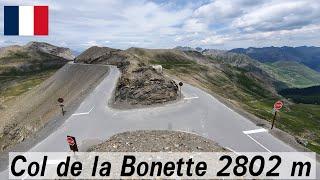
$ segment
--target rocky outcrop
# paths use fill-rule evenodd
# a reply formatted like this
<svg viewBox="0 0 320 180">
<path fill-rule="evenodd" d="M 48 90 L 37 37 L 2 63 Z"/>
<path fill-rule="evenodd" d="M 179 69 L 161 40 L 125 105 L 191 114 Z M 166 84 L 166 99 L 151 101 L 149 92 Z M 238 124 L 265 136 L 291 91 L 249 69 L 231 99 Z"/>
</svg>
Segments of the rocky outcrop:
<svg viewBox="0 0 320 180">
<path fill-rule="evenodd" d="M 138 105 L 150 105 L 154 104 L 163 103 L 170 101 L 176 100 L 178 96 L 178 87 L 176 83 L 172 80 L 164 76 L 162 72 L 153 68 L 150 64 L 142 62 L 139 58 L 129 52 L 111 48 L 105 47 L 99 47 L 95 46 L 88 49 L 78 56 L 75 60 L 76 63 L 102 64 L 115 65 L 120 68 L 122 74 L 119 80 L 116 88 L 114 101 L 114 105 L 119 108 Z"/>
<path fill-rule="evenodd" d="M 167 78 L 162 74 L 158 72 L 151 66 L 142 66 L 136 68 L 130 72 L 125 72 L 120 79 L 116 89 L 115 98 L 116 104 L 124 104 L 122 103 L 133 105 L 150 105 L 154 104 L 163 103 L 170 101 L 176 100 L 178 96 L 177 91 L 178 93 L 178 86 L 174 81 Z"/>
</svg>

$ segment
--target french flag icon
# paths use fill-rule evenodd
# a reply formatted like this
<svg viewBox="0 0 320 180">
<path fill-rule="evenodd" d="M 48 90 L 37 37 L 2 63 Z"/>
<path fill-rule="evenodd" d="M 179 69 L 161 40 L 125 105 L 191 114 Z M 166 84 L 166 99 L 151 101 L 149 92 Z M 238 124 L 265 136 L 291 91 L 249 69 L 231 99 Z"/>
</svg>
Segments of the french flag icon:
<svg viewBox="0 0 320 180">
<path fill-rule="evenodd" d="M 21 36 L 44 36 L 48 35 L 48 6 L 4 6 L 4 35 Z"/>
</svg>

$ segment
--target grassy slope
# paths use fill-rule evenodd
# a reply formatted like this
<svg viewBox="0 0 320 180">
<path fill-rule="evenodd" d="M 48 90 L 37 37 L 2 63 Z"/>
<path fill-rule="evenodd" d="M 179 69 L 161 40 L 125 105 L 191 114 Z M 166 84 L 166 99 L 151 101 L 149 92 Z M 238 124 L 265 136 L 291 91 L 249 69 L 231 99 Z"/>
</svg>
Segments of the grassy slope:
<svg viewBox="0 0 320 180">
<path fill-rule="evenodd" d="M 61 61 L 61 58 L 50 55 L 45 53 L 39 52 L 35 52 L 19 50 L 14 51 L 9 51 L 6 55 L 1 57 L 0 60 L 0 108 L 6 106 L 6 102 L 28 91 L 34 87 L 38 85 L 48 78 L 61 67 L 67 62 Z"/>
<path fill-rule="evenodd" d="M 313 86 L 318 85 L 320 85 L 320 73 L 317 72 L 304 65 L 297 62 L 287 61 L 278 61 L 278 62 L 262 64 L 264 65 L 260 66 L 271 75 L 280 81 L 284 82 L 290 87 L 294 87 L 301 88 Z"/>
<path fill-rule="evenodd" d="M 168 73 L 178 77 L 187 82 L 207 90 L 210 92 L 215 93 L 229 100 L 237 106 L 261 118 L 271 122 L 272 116 L 272 111 L 273 103 L 281 98 L 267 90 L 262 86 L 263 82 L 259 82 L 259 81 L 250 77 L 244 69 L 228 66 L 221 71 L 217 69 L 208 66 L 186 61 L 182 63 L 175 60 L 169 61 L 167 56 L 167 59 L 163 61 L 160 59 L 150 61 L 152 64 L 162 64 Z M 295 136 L 308 140 L 309 143 L 307 147 L 320 154 L 320 105 L 292 104 L 287 104 L 280 113 L 280 118 L 276 123 L 277 127 Z"/>
<path fill-rule="evenodd" d="M 45 80 L 51 76 L 58 69 L 48 69 L 43 71 L 39 71 L 35 73 L 29 73 L 22 75 L 18 76 L 12 75 L 5 74 L 7 75 L 0 75 L 0 88 L 1 90 L 0 95 L 1 99 L 5 102 L 30 90 L 34 87 L 38 85 Z"/>
</svg>

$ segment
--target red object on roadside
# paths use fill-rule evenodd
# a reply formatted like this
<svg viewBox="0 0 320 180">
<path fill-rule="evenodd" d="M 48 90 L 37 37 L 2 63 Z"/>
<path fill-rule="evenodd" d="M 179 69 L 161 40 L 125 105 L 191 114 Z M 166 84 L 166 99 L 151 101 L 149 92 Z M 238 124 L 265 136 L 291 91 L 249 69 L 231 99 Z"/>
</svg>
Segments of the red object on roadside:
<svg viewBox="0 0 320 180">
<path fill-rule="evenodd" d="M 67 136 L 67 141 L 69 145 L 73 146 L 75 143 L 74 139 L 70 136 Z"/>
<path fill-rule="evenodd" d="M 278 111 L 279 110 L 283 107 L 283 102 L 281 101 L 277 101 L 274 105 L 274 109 Z"/>
<path fill-rule="evenodd" d="M 69 145 L 71 150 L 74 152 L 78 152 L 78 149 L 75 137 L 71 136 L 67 136 L 67 141 Z"/>
</svg>

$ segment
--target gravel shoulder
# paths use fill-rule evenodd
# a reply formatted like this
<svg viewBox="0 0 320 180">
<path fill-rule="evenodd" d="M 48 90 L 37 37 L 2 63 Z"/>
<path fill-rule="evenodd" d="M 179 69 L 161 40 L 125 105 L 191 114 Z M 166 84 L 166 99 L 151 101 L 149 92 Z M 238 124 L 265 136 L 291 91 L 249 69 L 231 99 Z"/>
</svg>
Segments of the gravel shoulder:
<svg viewBox="0 0 320 180">
<path fill-rule="evenodd" d="M 200 136 L 195 134 L 184 132 L 179 131 L 157 130 L 150 130 L 148 131 L 142 130 L 138 131 L 130 131 L 122 133 L 117 134 L 111 137 L 106 141 L 100 144 L 91 147 L 88 151 L 93 152 L 221 152 L 228 151 L 213 141 Z"/>
</svg>

